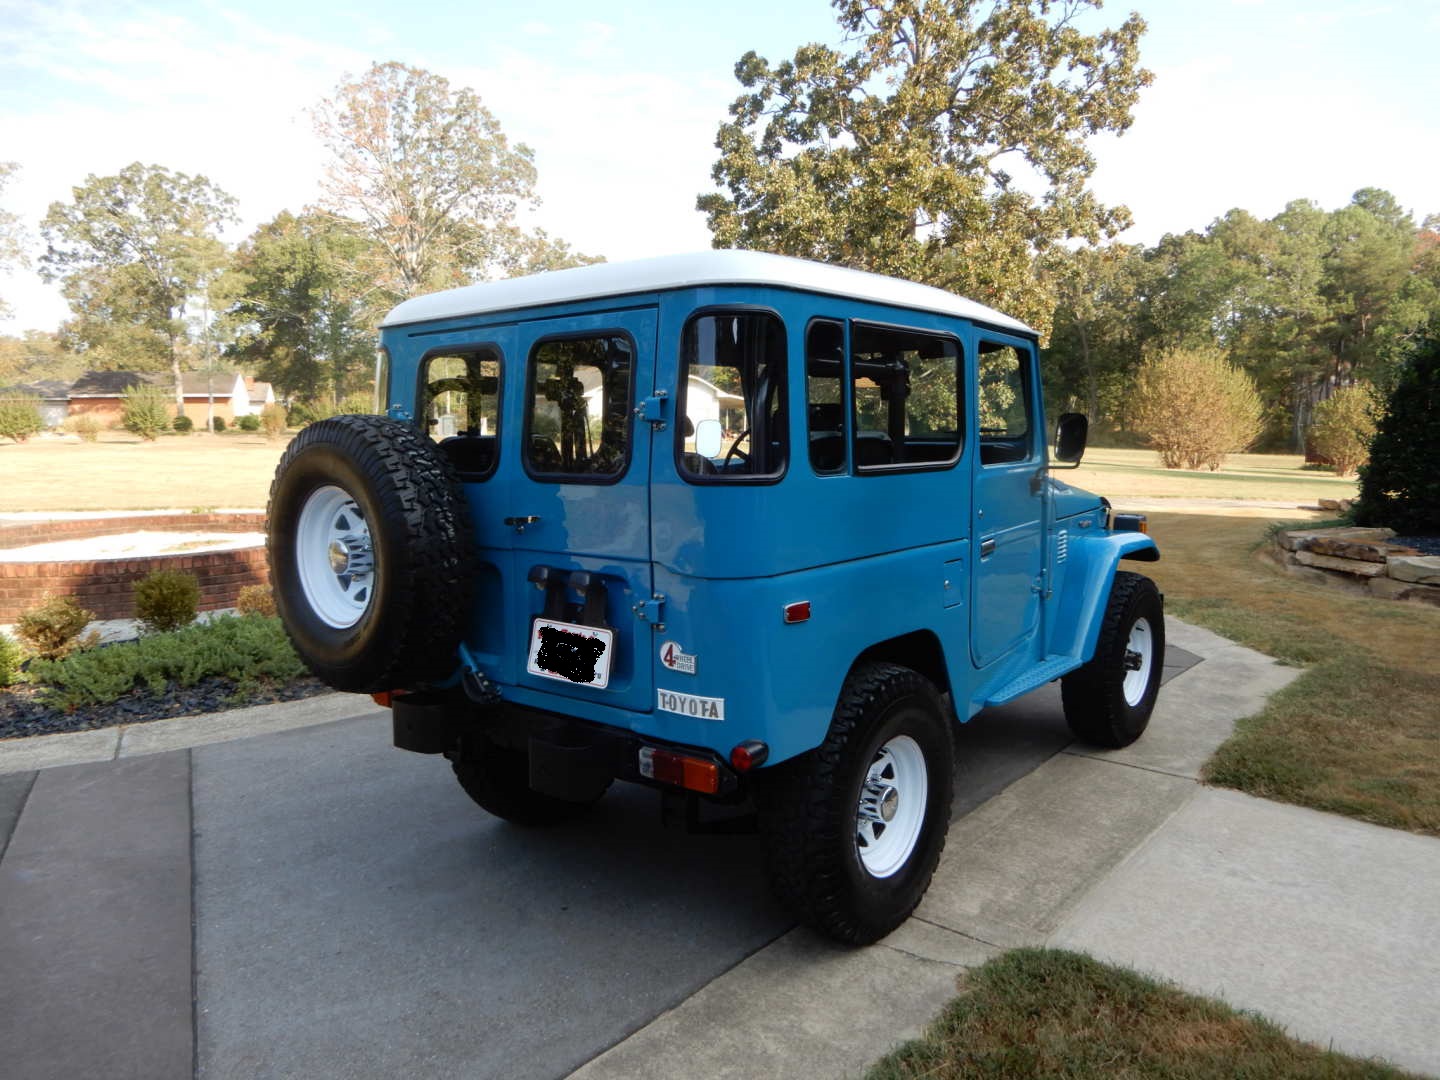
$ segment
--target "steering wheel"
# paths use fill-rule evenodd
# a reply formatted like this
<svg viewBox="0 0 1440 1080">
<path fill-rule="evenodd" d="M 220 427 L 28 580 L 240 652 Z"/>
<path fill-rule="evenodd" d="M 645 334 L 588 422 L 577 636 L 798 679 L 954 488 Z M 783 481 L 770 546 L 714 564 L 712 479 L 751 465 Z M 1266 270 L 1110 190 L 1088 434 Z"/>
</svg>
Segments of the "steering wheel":
<svg viewBox="0 0 1440 1080">
<path fill-rule="evenodd" d="M 732 457 L 738 457 L 747 467 L 749 462 L 749 454 L 739 449 L 740 443 L 750 435 L 750 429 L 747 428 L 738 435 L 725 455 L 722 464 L 722 471 L 729 471 L 729 464 Z"/>
</svg>

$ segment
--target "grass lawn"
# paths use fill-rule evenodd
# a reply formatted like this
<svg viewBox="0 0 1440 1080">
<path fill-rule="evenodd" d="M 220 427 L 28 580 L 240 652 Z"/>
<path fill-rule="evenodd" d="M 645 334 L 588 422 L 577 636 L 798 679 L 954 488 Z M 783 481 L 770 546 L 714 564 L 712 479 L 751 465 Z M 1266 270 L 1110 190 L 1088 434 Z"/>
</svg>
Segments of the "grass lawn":
<svg viewBox="0 0 1440 1080">
<path fill-rule="evenodd" d="M 1433 836 L 1440 832 L 1440 609 L 1359 596 L 1292 578 L 1262 556 L 1268 519 L 1304 517 L 1279 511 L 1149 514 L 1162 559 L 1142 568 L 1161 585 L 1169 612 L 1289 663 L 1306 666 L 1302 676 L 1271 698 L 1262 714 L 1244 720 L 1208 764 L 1203 778 L 1212 783 Z"/>
<path fill-rule="evenodd" d="M 1106 493 L 1114 501 L 1117 497 L 1144 498 L 1195 498 L 1285 501 L 1314 506 L 1319 498 L 1340 499 L 1354 497 L 1358 486 L 1355 478 L 1341 478 L 1328 471 L 1305 469 L 1302 455 L 1238 454 L 1229 456 L 1221 472 L 1163 469 L 1154 450 L 1088 448 L 1081 467 L 1073 471 L 1058 471 L 1056 475 L 1085 489 Z"/>
<path fill-rule="evenodd" d="M 103 432 L 96 443 L 84 443 L 73 437 L 31 439 L 21 444 L 0 441 L 0 511 L 38 511 L 158 509 L 190 509 L 202 507 L 265 507 L 274 470 L 288 439 L 269 440 L 260 434 L 243 433 L 168 435 L 148 443 L 124 432 Z"/>
<path fill-rule="evenodd" d="M 1008 952 L 965 974 L 962 990 L 921 1038 L 899 1048 L 872 1067 L 866 1080 L 953 1080 L 1004 1077 L 1067 1077 L 1075 1080 L 1162 1076 L 1222 1080 L 1240 1076 L 1274 1078 L 1398 1078 L 1412 1075 L 1379 1063 L 1353 1058 L 1292 1039 L 1266 1020 L 1076 954 L 1054 950 L 1021 949 Z"/>
</svg>

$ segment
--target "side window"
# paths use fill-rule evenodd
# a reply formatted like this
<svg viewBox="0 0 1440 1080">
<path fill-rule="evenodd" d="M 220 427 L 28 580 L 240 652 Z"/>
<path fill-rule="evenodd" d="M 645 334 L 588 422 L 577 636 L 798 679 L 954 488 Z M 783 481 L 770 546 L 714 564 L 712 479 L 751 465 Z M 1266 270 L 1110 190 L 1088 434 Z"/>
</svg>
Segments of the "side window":
<svg viewBox="0 0 1440 1080">
<path fill-rule="evenodd" d="M 1025 460 L 1030 456 L 1029 389 L 1029 354 L 1012 346 L 982 341 L 979 353 L 979 384 L 978 393 L 981 464 L 992 464 Z"/>
<path fill-rule="evenodd" d="M 854 460 L 858 471 L 904 466 L 921 467 L 951 465 L 959 458 L 963 437 L 959 344 L 954 338 L 920 331 L 853 323 L 851 329 L 851 366 L 855 419 Z"/>
<path fill-rule="evenodd" d="M 809 325 L 806 338 L 806 367 L 807 419 L 810 463 L 817 474 L 831 474 L 843 471 L 845 464 L 845 431 L 843 398 L 844 358 L 843 328 L 840 323 L 826 320 L 816 320 Z"/>
<path fill-rule="evenodd" d="M 613 481 L 624 473 L 629 457 L 634 346 L 628 338 L 614 333 L 595 336 L 542 340 L 531 350 L 525 419 L 524 459 L 530 474 L 584 482 Z"/>
<path fill-rule="evenodd" d="M 493 349 L 480 349 L 470 352 L 429 356 L 424 363 L 422 381 L 422 414 L 427 433 L 440 444 L 462 475 L 472 479 L 489 474 L 494 469 L 498 456 L 500 357 Z"/>
<path fill-rule="evenodd" d="M 786 338 L 783 323 L 771 313 L 706 313 L 688 321 L 682 341 L 683 418 L 677 436 L 678 466 L 685 478 L 706 481 L 773 479 L 785 472 L 788 450 L 786 423 Z"/>
</svg>

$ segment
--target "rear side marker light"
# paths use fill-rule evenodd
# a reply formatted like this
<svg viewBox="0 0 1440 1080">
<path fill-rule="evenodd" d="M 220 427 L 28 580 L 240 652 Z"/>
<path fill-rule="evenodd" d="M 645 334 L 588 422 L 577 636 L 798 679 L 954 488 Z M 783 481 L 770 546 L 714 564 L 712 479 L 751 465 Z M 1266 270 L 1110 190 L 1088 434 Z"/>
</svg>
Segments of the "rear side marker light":
<svg viewBox="0 0 1440 1080">
<path fill-rule="evenodd" d="M 638 754 L 639 770 L 641 775 L 649 779 L 706 794 L 713 794 L 719 792 L 719 767 L 715 762 L 650 747 L 641 747 Z"/>
<path fill-rule="evenodd" d="M 768 758 L 768 745 L 761 741 L 752 739 L 741 743 L 732 749 L 730 756 L 730 762 L 737 772 L 744 773 L 763 765 Z"/>
<path fill-rule="evenodd" d="M 808 600 L 788 604 L 783 608 L 784 622 L 790 624 L 808 621 L 811 615 L 811 604 Z"/>
</svg>

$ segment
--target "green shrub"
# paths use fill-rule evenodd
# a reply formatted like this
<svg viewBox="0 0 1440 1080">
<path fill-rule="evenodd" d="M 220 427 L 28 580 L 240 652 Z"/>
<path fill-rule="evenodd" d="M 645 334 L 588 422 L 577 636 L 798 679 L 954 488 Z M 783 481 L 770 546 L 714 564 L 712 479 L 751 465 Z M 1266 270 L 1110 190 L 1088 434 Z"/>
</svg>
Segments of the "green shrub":
<svg viewBox="0 0 1440 1080">
<path fill-rule="evenodd" d="M 236 426 L 241 430 L 247 432 L 257 432 L 261 426 L 261 420 L 259 416 L 255 414 L 245 414 L 236 419 Z"/>
<path fill-rule="evenodd" d="M 152 385 L 137 385 L 123 395 L 122 425 L 125 429 L 147 441 L 153 441 L 159 433 L 170 427 L 170 399 L 160 387 Z"/>
<path fill-rule="evenodd" d="M 0 688 L 8 687 L 18 679 L 20 674 L 21 653 L 20 646 L 6 634 L 0 631 Z"/>
<path fill-rule="evenodd" d="M 211 418 L 211 430 L 218 433 L 224 431 L 227 425 L 225 419 L 221 416 L 217 414 Z"/>
<path fill-rule="evenodd" d="M 1245 372 L 1230 363 L 1219 349 L 1209 348 L 1175 350 L 1147 359 L 1136 376 L 1130 407 L 1132 425 L 1147 435 L 1151 446 L 1158 451 L 1164 468 L 1218 469 L 1228 453 L 1246 450 L 1262 432 L 1263 405 L 1252 381 Z"/>
<path fill-rule="evenodd" d="M 83 441 L 92 443 L 97 441 L 99 433 L 102 429 L 102 424 L 95 416 L 88 414 L 81 414 L 68 418 L 63 425 L 64 429 L 75 434 Z"/>
<path fill-rule="evenodd" d="M 176 571 L 158 570 L 134 584 L 135 613 L 147 633 L 168 632 L 192 623 L 197 616 L 200 593 L 199 581 L 192 575 Z"/>
<path fill-rule="evenodd" d="M 367 392 L 358 392 L 347 395 L 342 400 L 337 409 L 338 414 L 349 414 L 358 415 L 373 414 L 375 408 L 374 395 Z"/>
<path fill-rule="evenodd" d="M 263 408 L 260 419 L 267 437 L 276 438 L 283 436 L 289 423 L 287 413 L 284 407 L 275 403 L 270 403 Z"/>
<path fill-rule="evenodd" d="M 178 433 L 188 433 L 194 430 L 194 422 L 190 417 L 182 413 L 176 416 L 172 422 L 172 429 Z"/>
<path fill-rule="evenodd" d="M 241 615 L 258 615 L 273 618 L 277 613 L 273 593 L 268 585 L 249 585 L 241 588 L 237 596 L 236 608 Z"/>
<path fill-rule="evenodd" d="M 32 396 L 16 393 L 0 394 L 0 437 L 7 437 L 18 443 L 26 441 L 29 437 L 42 431 L 44 426 L 40 410 L 40 400 Z"/>
<path fill-rule="evenodd" d="M 301 428 L 321 418 L 320 412 L 313 405 L 302 402 L 295 402 L 289 406 L 286 416 L 288 427 Z"/>
<path fill-rule="evenodd" d="M 141 687 L 159 694 L 171 683 L 187 688 L 208 677 L 228 678 L 242 689 L 264 682 L 285 682 L 305 674 L 305 668 L 291 647 L 278 618 L 223 616 L 170 633 L 156 634 L 53 661 L 33 661 L 27 674 L 31 682 L 41 685 L 41 700 L 47 705 L 72 711 L 83 706 L 105 704 Z"/>
<path fill-rule="evenodd" d="M 1440 334 L 1425 341 L 1408 363 L 1390 395 L 1371 444 L 1369 464 L 1362 469 L 1356 519 L 1359 524 L 1391 527 L 1401 534 L 1440 534 Z"/>
<path fill-rule="evenodd" d="M 1318 454 L 1329 460 L 1334 471 L 1343 477 L 1352 473 L 1367 460 L 1370 442 L 1375 432 L 1374 412 L 1376 403 L 1371 388 L 1366 384 L 1338 390 L 1317 406 L 1309 433 L 1311 443 Z"/>
<path fill-rule="evenodd" d="M 49 597 L 39 605 L 22 614 L 16 624 L 16 631 L 35 656 L 44 659 L 58 659 L 78 649 L 84 649 L 98 640 L 98 634 L 93 634 L 84 639 L 80 636 L 88 624 L 95 619 L 94 613 L 82 608 L 74 598 L 69 596 Z"/>
</svg>

